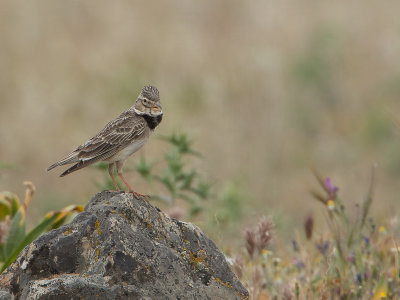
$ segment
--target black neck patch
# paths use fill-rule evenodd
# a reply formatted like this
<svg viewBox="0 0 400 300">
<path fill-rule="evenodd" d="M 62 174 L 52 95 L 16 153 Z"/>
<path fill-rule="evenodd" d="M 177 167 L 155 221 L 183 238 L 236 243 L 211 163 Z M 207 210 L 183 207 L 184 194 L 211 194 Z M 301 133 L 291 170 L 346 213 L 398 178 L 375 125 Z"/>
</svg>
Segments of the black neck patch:
<svg viewBox="0 0 400 300">
<path fill-rule="evenodd" d="M 155 130 L 153 129 L 156 128 L 161 121 L 162 119 L 162 114 L 157 116 L 142 115 L 146 121 L 151 130 Z"/>
</svg>

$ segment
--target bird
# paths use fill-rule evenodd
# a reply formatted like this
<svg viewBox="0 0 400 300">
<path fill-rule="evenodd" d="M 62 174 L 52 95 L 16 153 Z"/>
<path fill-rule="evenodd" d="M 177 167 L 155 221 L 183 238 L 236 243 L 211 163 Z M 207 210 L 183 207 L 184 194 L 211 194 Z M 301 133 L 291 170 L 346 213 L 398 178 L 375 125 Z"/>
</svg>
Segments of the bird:
<svg viewBox="0 0 400 300">
<path fill-rule="evenodd" d="M 113 182 L 116 191 L 120 191 L 113 174 L 115 168 L 119 177 L 120 177 L 130 192 L 137 198 L 143 195 L 133 190 L 123 175 L 122 169 L 123 165 L 127 158 L 140 149 L 148 140 L 150 135 L 162 120 L 163 114 L 162 107 L 160 101 L 159 92 L 157 88 L 149 85 L 143 87 L 133 106 L 108 123 L 103 129 L 90 139 L 77 147 L 67 155 L 47 168 L 47 172 L 59 166 L 74 164 L 59 176 L 62 177 L 97 162 L 102 161 L 109 163 L 108 172 Z"/>
</svg>

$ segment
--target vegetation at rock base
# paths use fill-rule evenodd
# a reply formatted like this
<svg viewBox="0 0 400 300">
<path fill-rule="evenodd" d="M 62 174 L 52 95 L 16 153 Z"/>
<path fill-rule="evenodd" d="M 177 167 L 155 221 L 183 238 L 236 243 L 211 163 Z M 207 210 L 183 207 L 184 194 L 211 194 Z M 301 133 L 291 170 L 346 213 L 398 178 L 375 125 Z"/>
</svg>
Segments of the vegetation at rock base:
<svg viewBox="0 0 400 300">
<path fill-rule="evenodd" d="M 280 239 L 280 233 L 274 224 L 274 216 L 267 217 L 262 216 L 252 228 L 244 229 L 241 247 L 226 250 L 227 259 L 234 271 L 249 291 L 253 300 L 276 299 L 397 299 L 400 295 L 400 250 L 398 238 L 395 232 L 396 220 L 389 220 L 385 223 L 379 224 L 375 223 L 371 206 L 374 196 L 376 166 L 374 166 L 365 197 L 351 209 L 345 200 L 341 199 L 339 189 L 331 178 L 324 178 L 314 170 L 314 174 L 320 186 L 320 191 L 312 189 L 309 194 L 324 208 L 323 213 L 326 219 L 327 231 L 315 230 L 322 225 L 318 224 L 314 215 L 305 216 L 302 233 L 294 230 L 293 239 L 289 242 Z M 202 155 L 192 148 L 190 138 L 184 133 L 173 133 L 169 136 L 161 138 L 171 146 L 161 162 L 149 162 L 143 156 L 132 168 L 151 184 L 155 194 L 149 198 L 166 205 L 167 212 L 174 217 L 209 221 L 204 224 L 206 231 L 213 226 L 229 226 L 234 223 L 240 223 L 245 195 L 237 190 L 234 184 L 229 184 L 218 192 L 215 187 L 204 183 L 201 176 L 193 166 L 193 159 L 201 159 Z M 70 215 L 83 210 L 81 206 L 69 206 L 59 211 L 48 213 L 29 233 L 25 232 L 25 217 L 35 189 L 32 183 L 26 182 L 26 194 L 23 203 L 15 194 L 8 192 L 0 193 L 0 243 L 2 271 L 12 262 L 23 248 L 45 231 L 58 227 L 66 221 Z M 178 206 L 174 206 L 179 199 L 187 202 L 186 211 L 175 212 Z M 112 182 L 97 183 L 103 189 L 112 189 Z M 163 168 L 159 176 L 152 168 L 158 164 Z M 104 164 L 98 164 L 96 168 L 103 170 Z"/>
<path fill-rule="evenodd" d="M 38 222 L 36 226 L 29 231 L 26 231 L 26 217 L 28 209 L 35 191 L 35 186 L 30 182 L 24 182 L 26 189 L 25 198 L 23 203 L 16 194 L 6 191 L 0 192 L 0 254 L 1 272 L 3 272 L 17 257 L 24 247 L 40 236 L 44 232 L 57 228 L 66 222 L 73 213 L 77 213 L 83 211 L 83 207 L 79 205 L 71 205 L 66 207 L 59 211 L 55 211 L 49 212 Z"/>
</svg>

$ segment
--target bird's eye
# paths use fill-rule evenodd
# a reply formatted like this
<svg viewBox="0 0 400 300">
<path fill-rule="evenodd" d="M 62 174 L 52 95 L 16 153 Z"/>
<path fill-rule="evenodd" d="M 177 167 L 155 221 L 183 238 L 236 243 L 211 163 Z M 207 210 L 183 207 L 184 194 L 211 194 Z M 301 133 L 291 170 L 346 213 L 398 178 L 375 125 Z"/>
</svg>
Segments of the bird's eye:
<svg viewBox="0 0 400 300">
<path fill-rule="evenodd" d="M 143 99 L 143 103 L 146 104 L 147 104 L 148 100 L 147 102 L 147 99 Z"/>
</svg>

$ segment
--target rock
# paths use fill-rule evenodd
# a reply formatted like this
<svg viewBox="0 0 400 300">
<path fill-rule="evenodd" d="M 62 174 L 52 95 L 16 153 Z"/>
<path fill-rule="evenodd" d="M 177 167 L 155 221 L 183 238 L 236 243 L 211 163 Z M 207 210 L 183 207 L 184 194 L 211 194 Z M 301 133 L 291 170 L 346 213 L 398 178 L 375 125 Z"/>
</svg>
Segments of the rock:
<svg viewBox="0 0 400 300">
<path fill-rule="evenodd" d="M 0 276 L 0 299 L 11 299 L 11 295 L 18 299 L 198 299 L 248 299 L 248 293 L 229 267 L 224 256 L 199 228 L 190 223 L 185 223 L 171 218 L 142 198 L 136 199 L 130 194 L 105 191 L 94 196 L 87 205 L 84 212 L 80 214 L 70 223 L 43 235 L 25 248 L 14 263 Z"/>
</svg>

